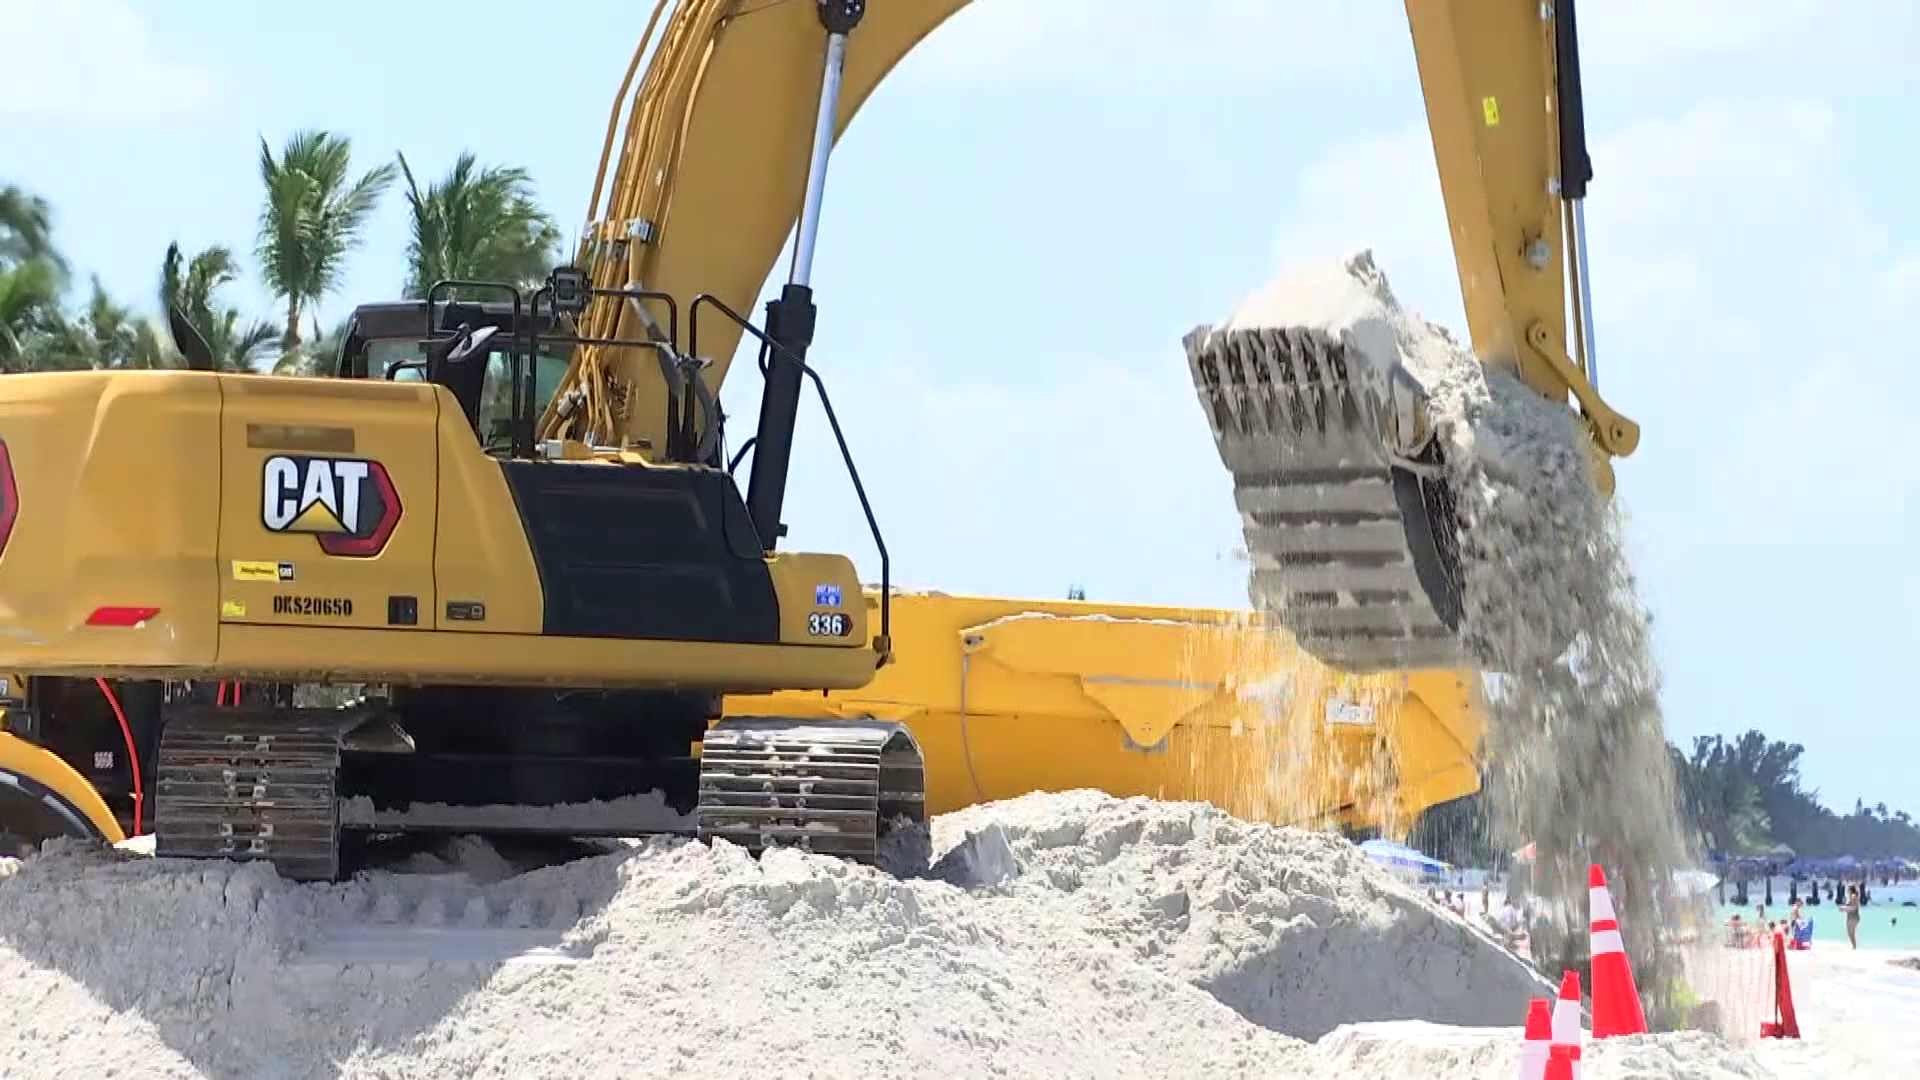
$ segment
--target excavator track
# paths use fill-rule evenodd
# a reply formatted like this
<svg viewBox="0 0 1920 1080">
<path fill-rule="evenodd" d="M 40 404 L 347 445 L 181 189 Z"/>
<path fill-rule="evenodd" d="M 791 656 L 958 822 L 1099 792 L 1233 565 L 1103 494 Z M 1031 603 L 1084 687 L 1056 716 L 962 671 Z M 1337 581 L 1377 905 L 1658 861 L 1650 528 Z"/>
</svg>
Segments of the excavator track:
<svg viewBox="0 0 1920 1080">
<path fill-rule="evenodd" d="M 788 846 L 868 864 L 879 862 L 883 841 L 893 829 L 926 826 L 924 758 L 906 725 L 878 720 L 805 720 L 771 717 L 725 717 L 710 728 L 702 744 L 696 829 L 701 840 L 724 839 L 757 853 L 776 846 Z"/>
<path fill-rule="evenodd" d="M 1230 470 L 1252 570 L 1250 592 L 1254 607 L 1277 619 L 1309 653 L 1333 668 L 1358 673 L 1451 666 L 1464 657 L 1456 636 L 1461 612 L 1455 516 L 1433 439 L 1410 455 L 1394 449 L 1388 434 L 1425 429 L 1424 399 L 1411 379 L 1395 380 L 1392 391 L 1369 385 L 1355 369 L 1344 342 L 1312 328 L 1215 332 L 1201 328 L 1185 339 L 1192 376 L 1223 464 Z"/>
<path fill-rule="evenodd" d="M 163 728 L 158 755 L 155 830 L 155 856 L 270 861 L 282 875 L 297 880 L 333 881 L 341 866 L 337 787 L 344 735 L 364 717 L 331 709 L 262 709 L 200 706 L 183 708 L 171 714 Z"/>
</svg>

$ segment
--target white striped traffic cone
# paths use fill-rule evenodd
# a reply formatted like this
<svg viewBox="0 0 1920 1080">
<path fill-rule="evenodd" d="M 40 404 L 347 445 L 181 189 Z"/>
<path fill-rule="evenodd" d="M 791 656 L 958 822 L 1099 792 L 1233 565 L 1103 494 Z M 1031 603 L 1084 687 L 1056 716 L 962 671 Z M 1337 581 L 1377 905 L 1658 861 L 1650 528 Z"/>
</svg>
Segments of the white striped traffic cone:
<svg viewBox="0 0 1920 1080">
<path fill-rule="evenodd" d="M 1590 962 L 1593 985 L 1593 1037 L 1598 1038 L 1647 1033 L 1648 1029 L 1602 868 L 1599 864 L 1590 864 L 1589 881 L 1590 919 Z"/>
<path fill-rule="evenodd" d="M 1579 1080 L 1583 1036 L 1581 1024 L 1581 986 L 1578 971 L 1568 970 L 1563 973 L 1563 978 L 1552 1014 L 1551 1025 L 1552 1048 L 1568 1047 L 1572 1065 L 1572 1080 Z"/>
<path fill-rule="evenodd" d="M 1532 998 L 1529 1003 L 1525 1024 L 1518 1076 L 1520 1080 L 1545 1080 L 1545 1073 L 1553 1040 L 1551 1004 L 1545 998 Z"/>
</svg>

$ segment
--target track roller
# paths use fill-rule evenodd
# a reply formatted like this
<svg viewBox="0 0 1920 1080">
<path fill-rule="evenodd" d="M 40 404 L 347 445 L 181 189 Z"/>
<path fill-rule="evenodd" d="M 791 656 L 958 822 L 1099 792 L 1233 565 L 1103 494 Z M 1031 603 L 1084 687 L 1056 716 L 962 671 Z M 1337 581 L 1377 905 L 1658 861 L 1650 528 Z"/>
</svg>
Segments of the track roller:
<svg viewBox="0 0 1920 1080">
<path fill-rule="evenodd" d="M 700 840 L 725 839 L 757 853 L 776 846 L 788 846 L 868 864 L 875 864 L 890 833 L 902 828 L 926 828 L 924 763 L 920 748 L 904 724 L 868 719 L 823 720 L 768 717 L 725 717 L 708 730 L 702 745 L 697 821 Z"/>
<path fill-rule="evenodd" d="M 156 857 L 266 860 L 291 879 L 327 881 L 337 878 L 341 866 L 337 786 L 344 736 L 368 718 L 359 710 L 186 706 L 170 714 L 163 728 L 159 751 L 154 828 Z"/>
</svg>

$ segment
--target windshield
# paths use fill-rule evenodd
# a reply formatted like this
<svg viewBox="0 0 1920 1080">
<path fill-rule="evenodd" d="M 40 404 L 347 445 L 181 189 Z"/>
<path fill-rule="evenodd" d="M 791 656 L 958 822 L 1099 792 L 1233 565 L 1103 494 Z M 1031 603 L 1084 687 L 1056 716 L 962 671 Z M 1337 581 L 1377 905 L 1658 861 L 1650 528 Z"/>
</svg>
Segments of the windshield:
<svg viewBox="0 0 1920 1080">
<path fill-rule="evenodd" d="M 511 360 L 505 350 L 490 350 L 483 387 L 478 429 L 488 446 L 510 439 L 511 409 L 509 395 Z M 388 370 L 395 364 L 424 360 L 424 349 L 416 339 L 379 339 L 368 342 L 366 351 L 368 379 L 386 379 Z M 537 357 L 534 370 L 534 416 L 540 415 L 556 392 L 569 364 L 569 351 L 554 353 L 543 349 Z M 424 381 L 422 368 L 407 368 L 397 373 L 396 381 Z"/>
</svg>

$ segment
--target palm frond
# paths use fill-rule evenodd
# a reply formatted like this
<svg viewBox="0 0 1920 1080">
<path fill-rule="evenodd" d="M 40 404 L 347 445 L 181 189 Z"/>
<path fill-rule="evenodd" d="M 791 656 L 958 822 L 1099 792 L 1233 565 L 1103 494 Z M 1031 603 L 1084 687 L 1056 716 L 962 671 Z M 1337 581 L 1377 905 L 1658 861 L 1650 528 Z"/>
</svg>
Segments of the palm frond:
<svg viewBox="0 0 1920 1080">
<path fill-rule="evenodd" d="M 282 328 L 276 323 L 266 320 L 256 320 L 236 333 L 232 327 L 238 312 L 229 309 L 227 327 L 226 357 L 229 365 L 233 370 L 258 370 L 267 349 L 281 338 Z"/>
<path fill-rule="evenodd" d="M 356 178 L 351 178 L 351 144 L 348 138 L 315 128 L 295 132 L 286 139 L 277 159 L 263 138 L 261 146 L 260 170 L 265 193 L 256 248 L 262 264 L 262 275 L 276 295 L 287 301 L 287 345 L 297 342 L 298 315 L 339 286 L 346 256 L 359 245 L 362 233 L 397 173 L 389 163 L 378 166 Z"/>
<path fill-rule="evenodd" d="M 45 197 L 32 194 L 17 185 L 0 186 L 0 263 L 14 264 L 30 261 L 46 262 L 60 279 L 64 279 L 69 267 L 52 243 L 53 211 L 51 203 Z"/>
<path fill-rule="evenodd" d="M 505 281 L 524 286 L 543 280 L 557 257 L 561 232 L 535 199 L 531 173 L 520 167 L 483 166 L 471 151 L 461 153 L 444 177 L 423 189 L 403 154 L 399 159 L 408 199 L 411 231 L 405 292 L 409 298 L 422 297 L 434 281 L 455 278 Z"/>
</svg>

